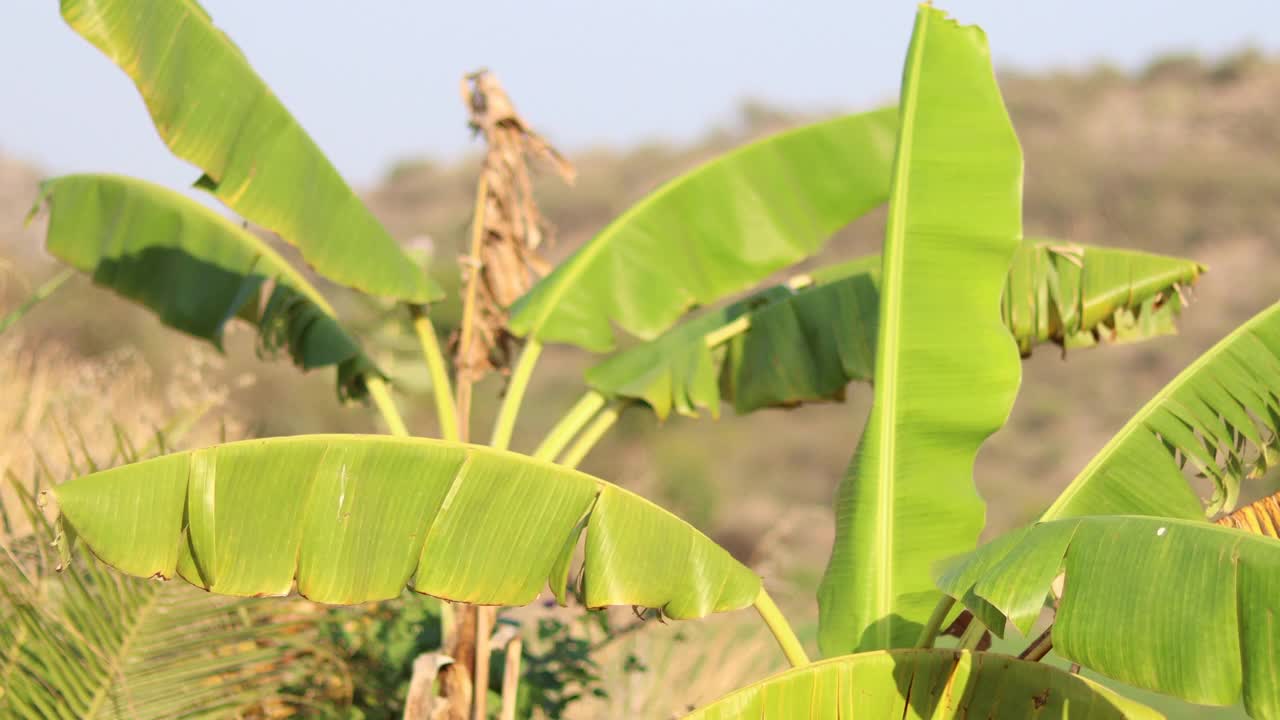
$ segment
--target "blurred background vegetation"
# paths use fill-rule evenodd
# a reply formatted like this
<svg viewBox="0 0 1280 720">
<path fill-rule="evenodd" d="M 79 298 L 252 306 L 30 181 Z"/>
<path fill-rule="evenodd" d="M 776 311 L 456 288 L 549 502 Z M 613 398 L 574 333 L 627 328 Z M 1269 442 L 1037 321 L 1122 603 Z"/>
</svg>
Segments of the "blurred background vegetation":
<svg viewBox="0 0 1280 720">
<path fill-rule="evenodd" d="M 1009 424 L 984 447 L 977 464 L 978 485 L 989 504 L 988 536 L 1032 519 L 1135 410 L 1190 360 L 1280 295 L 1280 61 L 1246 51 L 1220 59 L 1167 56 L 1132 74 L 1101 66 L 1085 72 L 1032 75 L 1005 72 L 1000 80 L 1026 155 L 1025 226 L 1028 235 L 1186 255 L 1209 265 L 1177 336 L 1138 345 L 1072 352 L 1065 360 L 1055 348 L 1042 349 L 1025 364 L 1023 387 Z M 149 314 L 79 278 L 4 335 L 0 348 L 0 469 L 22 479 L 43 472 L 62 478 L 65 437 L 84 436 L 85 451 L 108 458 L 121 426 L 138 441 L 197 411 L 200 419 L 182 444 L 207 444 L 221 437 L 379 431 L 374 413 L 358 406 L 339 407 L 327 372 L 300 376 L 284 359 L 261 359 L 249 332 L 229 333 L 224 354 L 163 328 Z M 780 603 L 812 633 L 816 589 L 833 533 L 828 504 L 849 457 L 871 397 L 867 387 L 855 386 L 844 404 L 759 412 L 749 417 L 674 418 L 662 426 L 648 413 L 633 409 L 582 466 L 585 471 L 636 490 L 683 516 L 761 571 Z M 783 660 L 769 640 L 734 616 L 635 631 L 636 619 L 621 611 L 602 625 L 538 606 L 512 614 L 529 626 L 528 664 L 581 689 L 570 716 L 665 717 L 781 666 Z M 542 184 L 541 208 L 558 229 L 553 258 L 560 260 L 638 198 L 683 170 L 750 139 L 815 119 L 752 100 L 741 104 L 735 125 L 710 129 L 697 144 L 599 148 L 574 155 L 580 181 L 570 189 L 553 180 Z M 406 599 L 397 604 L 331 611 L 328 638 L 354 678 L 355 696 L 342 679 L 294 690 L 307 697 L 367 707 L 352 717 L 397 717 L 414 655 L 439 646 L 441 613 L 434 601 Z M 448 289 L 458 287 L 457 258 L 469 221 L 479 155 L 451 165 L 407 157 L 364 195 L 393 235 L 431 255 L 431 270 Z M 0 157 L 0 316 L 58 269 L 42 250 L 42 220 L 22 228 L 42 170 Z M 401 408 L 416 434 L 435 434 L 429 389 L 410 330 L 385 321 L 386 309 L 328 286 L 336 305 L 352 318 L 397 383 Z M 527 451 L 580 393 L 589 355 L 550 347 L 538 371 L 512 447 Z M 841 232 L 811 265 L 879 251 L 882 211 Z M 477 390 L 477 429 L 490 423 L 502 381 L 491 378 Z M 458 304 L 446 301 L 432 311 L 445 333 L 456 323 Z M 528 697 L 549 710 L 563 699 Z M 36 470 L 40 456 L 59 467 Z"/>
</svg>

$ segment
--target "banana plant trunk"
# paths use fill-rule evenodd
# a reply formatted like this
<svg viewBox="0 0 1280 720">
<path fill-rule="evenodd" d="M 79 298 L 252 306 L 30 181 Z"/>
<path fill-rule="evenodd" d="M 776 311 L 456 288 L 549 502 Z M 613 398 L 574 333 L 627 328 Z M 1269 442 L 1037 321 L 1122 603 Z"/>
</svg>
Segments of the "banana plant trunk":
<svg viewBox="0 0 1280 720">
<path fill-rule="evenodd" d="M 479 607 L 474 605 L 461 604 L 456 614 L 457 622 L 453 645 L 448 650 L 454 662 L 441 670 L 441 682 L 442 694 L 446 701 L 446 716 L 448 720 L 470 720 L 475 687 L 473 673 L 476 662 L 476 632 Z"/>
</svg>

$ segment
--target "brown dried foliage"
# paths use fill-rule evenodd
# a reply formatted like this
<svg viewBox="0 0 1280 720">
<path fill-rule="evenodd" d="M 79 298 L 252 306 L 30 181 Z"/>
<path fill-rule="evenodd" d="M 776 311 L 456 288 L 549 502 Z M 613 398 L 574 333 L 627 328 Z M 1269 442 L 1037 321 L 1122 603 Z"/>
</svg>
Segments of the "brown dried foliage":
<svg viewBox="0 0 1280 720">
<path fill-rule="evenodd" d="M 552 236 L 552 228 L 539 211 L 534 198 L 530 169 L 531 160 L 542 159 L 568 184 L 572 184 L 576 174 L 572 165 L 519 115 L 496 77 L 484 70 L 464 76 L 461 89 L 471 128 L 484 137 L 487 148 L 481 171 L 482 205 L 477 215 L 483 225 L 474 257 L 463 258 L 464 285 L 477 281 L 472 339 L 467 348 L 459 347 L 460 339 L 455 337 L 453 350 L 460 373 L 465 373 L 475 382 L 491 371 L 507 368 L 515 338 L 506 331 L 507 308 L 550 269 L 538 251 Z"/>
<path fill-rule="evenodd" d="M 1254 502 L 1216 520 L 1216 524 L 1238 529 L 1268 537 L 1280 539 L 1280 491 Z"/>
</svg>

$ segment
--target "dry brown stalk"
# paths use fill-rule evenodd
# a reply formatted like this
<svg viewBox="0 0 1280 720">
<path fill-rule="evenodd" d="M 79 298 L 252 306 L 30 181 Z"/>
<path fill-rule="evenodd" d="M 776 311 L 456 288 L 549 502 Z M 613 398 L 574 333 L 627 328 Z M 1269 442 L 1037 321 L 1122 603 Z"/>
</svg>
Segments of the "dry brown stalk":
<svg viewBox="0 0 1280 720">
<path fill-rule="evenodd" d="M 469 255 L 460 259 L 464 283 L 462 323 L 451 349 L 455 360 L 459 432 L 463 442 L 469 441 L 470 412 L 473 385 L 491 371 L 504 371 L 509 365 L 515 339 L 507 330 L 507 308 L 549 270 L 539 251 L 550 236 L 551 227 L 539 212 L 533 194 L 529 162 L 536 157 L 548 161 L 566 183 L 572 183 L 576 174 L 569 162 L 522 119 L 496 78 L 483 70 L 464 76 L 461 88 L 471 127 L 485 139 L 486 151 L 479 176 Z M 456 639 L 449 651 L 455 662 L 440 671 L 442 693 L 448 700 L 449 720 L 466 720 L 469 709 L 475 718 L 485 718 L 487 697 L 483 683 L 487 677 L 490 633 L 497 609 L 465 606 L 459 608 Z"/>
<path fill-rule="evenodd" d="M 464 303 L 463 327 L 453 349 L 458 362 L 459 384 L 476 382 L 490 372 L 507 368 L 515 339 L 506 330 L 507 308 L 550 269 L 539 252 L 552 235 L 550 223 L 541 215 L 534 198 L 529 161 L 539 158 L 547 162 L 566 183 L 572 183 L 576 174 L 571 164 L 520 117 L 495 75 L 483 70 L 463 77 L 462 96 L 469 113 L 470 127 L 484 138 L 487 147 L 481 169 L 472 251 L 461 263 L 468 297 Z"/>
</svg>

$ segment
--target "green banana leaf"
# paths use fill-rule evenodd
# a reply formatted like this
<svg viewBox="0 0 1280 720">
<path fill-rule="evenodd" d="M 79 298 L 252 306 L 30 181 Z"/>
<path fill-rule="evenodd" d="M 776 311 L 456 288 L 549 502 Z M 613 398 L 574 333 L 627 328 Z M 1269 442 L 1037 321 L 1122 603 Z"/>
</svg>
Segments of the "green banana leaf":
<svg viewBox="0 0 1280 720">
<path fill-rule="evenodd" d="M 672 410 L 695 417 L 701 407 L 717 418 L 722 398 L 731 401 L 740 415 L 769 407 L 842 399 L 848 382 L 872 379 L 877 329 L 881 257 L 871 256 L 812 271 L 798 287 L 778 286 L 731 305 L 707 311 L 651 340 L 615 354 L 586 371 L 587 384 L 604 395 L 644 400 L 662 419 Z M 1176 332 L 1176 320 L 1184 306 L 1183 292 L 1205 269 L 1193 260 L 1127 250 L 1073 245 L 1046 239 L 1029 239 L 1020 244 L 1004 289 L 1003 319 L 1025 356 L 1037 345 L 1049 341 L 1070 349 L 1105 343 L 1137 342 Z M 745 316 L 748 326 L 720 349 L 709 346 L 706 337 Z"/>
<path fill-rule="evenodd" d="M 1052 631 L 1053 650 L 1065 658 L 1120 681 L 1205 705 L 1231 705 L 1243 698 L 1246 710 L 1255 718 L 1280 718 L 1280 629 L 1275 620 L 1280 589 L 1280 541 L 1204 522 L 1140 516 L 1103 516 L 1045 522 L 1017 532 L 1014 540 L 985 546 L 946 571 L 937 584 L 946 592 L 960 598 L 975 597 L 1001 611 L 1026 635 L 1038 615 L 1053 579 L 1065 571 L 1065 585 Z"/>
<path fill-rule="evenodd" d="M 212 592 L 231 595 L 285 595 L 296 582 L 298 593 L 321 603 L 356 603 L 397 597 L 407 582 L 413 590 L 451 600 L 483 604 L 522 605 L 531 602 L 549 581 L 563 603 L 572 553 L 585 529 L 582 593 L 589 608 L 618 604 L 658 608 L 671 618 L 691 618 L 752 605 L 760 589 L 760 578 L 691 526 L 632 493 L 569 468 L 490 448 L 434 440 L 348 435 L 318 435 L 238 442 L 175 454 L 82 477 L 53 488 L 65 525 L 105 562 L 132 576 L 180 577 Z"/>
<path fill-rule="evenodd" d="M 247 220 L 276 233 L 299 248 L 309 264 L 330 280 L 373 294 L 424 303 L 443 297 L 443 292 L 401 248 L 345 182 L 318 147 L 196 0 L 61 0 L 61 14 L 68 25 L 106 55 L 132 79 L 145 102 L 159 134 L 174 154 L 200 168 L 206 175 L 197 183 Z"/>
<path fill-rule="evenodd" d="M 674 409 L 682 415 L 697 416 L 699 407 L 709 409 L 713 417 L 718 417 L 724 377 L 731 367 L 725 360 L 725 349 L 710 346 L 707 338 L 714 332 L 741 318 L 747 318 L 753 323 L 755 314 L 775 303 L 791 302 L 792 294 L 785 286 L 767 289 L 744 300 L 707 311 L 672 328 L 653 340 L 636 345 L 612 355 L 586 371 L 585 380 L 589 386 L 607 396 L 644 400 L 662 420 Z"/>
<path fill-rule="evenodd" d="M 571 343 L 595 352 L 611 351 L 615 343 L 613 324 L 642 339 L 652 339 L 677 321 L 689 308 L 710 303 L 753 286 L 767 276 L 816 252 L 835 231 L 886 201 L 897 118 L 895 109 L 888 108 L 801 127 L 739 148 L 665 184 L 617 218 L 513 305 L 510 326 L 513 333 L 546 342 Z"/>
<path fill-rule="evenodd" d="M 36 531 L 18 536 L 0 530 L 0 717 L 40 720 L 148 720 L 231 717 L 280 695 L 284 688 L 318 674 L 329 661 L 315 647 L 323 643 L 314 625 L 290 617 L 280 606 L 257 601 L 217 599 L 188 586 L 156 583 L 121 576 L 91 559 L 57 573 L 53 564 L 57 559 L 44 552 L 53 538 L 53 528 L 43 521 L 30 496 L 24 496 L 8 509 L 36 519 Z M 0 492 L 0 515 L 4 515 L 4 496 Z"/>
<path fill-rule="evenodd" d="M 1026 241 L 1015 256 L 1003 298 L 1002 310 L 1005 323 L 1012 331 L 1021 351 L 1028 355 L 1035 344 L 1051 341 L 1068 350 L 1106 343 L 1128 343 L 1176 333 L 1176 318 L 1186 303 L 1183 293 L 1207 268 L 1192 260 L 1136 251 L 1077 245 L 1044 239 Z"/>
<path fill-rule="evenodd" d="M 90 274 L 95 282 L 147 307 L 166 325 L 208 341 L 220 349 L 226 323 L 237 317 L 256 326 L 263 349 L 287 348 L 294 362 L 303 369 L 337 365 L 339 396 L 361 398 L 366 394 L 364 376 L 379 372 L 357 343 L 338 323 L 333 309 L 310 283 L 267 244 L 214 211 L 178 193 L 141 180 L 109 175 L 71 175 L 43 182 L 32 214 L 47 204 L 50 214 L 46 242 L 50 253 L 77 269 Z"/>
<path fill-rule="evenodd" d="M 1081 677 L 1050 666 L 997 654 L 937 649 L 871 652 L 834 658 L 787 671 L 738 690 L 708 706 L 686 716 L 685 720 L 791 720 L 797 718 L 901 718 L 905 720 L 942 720 L 948 718 L 980 718 L 1018 720 L 1029 718 L 1161 718 L 1160 714 Z"/>
<path fill-rule="evenodd" d="M 819 590 L 820 644 L 825 656 L 913 645 L 940 595 L 932 584 L 931 567 L 938 560 L 973 547 L 984 522 L 985 507 L 973 484 L 973 463 L 980 444 L 1007 420 L 1021 378 L 1018 349 L 1000 319 L 1000 295 L 1021 236 L 1022 154 L 995 81 L 984 33 L 975 26 L 961 26 L 930 6 L 921 6 L 907 59 L 901 98 L 901 124 L 883 258 L 873 404 L 863 435 L 836 497 L 836 542 Z"/>
<path fill-rule="evenodd" d="M 1197 359 L 1148 402 L 1100 451 L 1045 513 L 1042 520 L 1089 515 L 1132 514 L 1196 519 L 1234 508 L 1243 480 L 1260 477 L 1277 462 L 1280 432 L 1280 303 L 1253 317 Z M 1203 503 L 1189 484 L 1183 467 L 1189 464 L 1195 472 L 1212 480 L 1215 488 L 1213 496 Z"/>
</svg>

